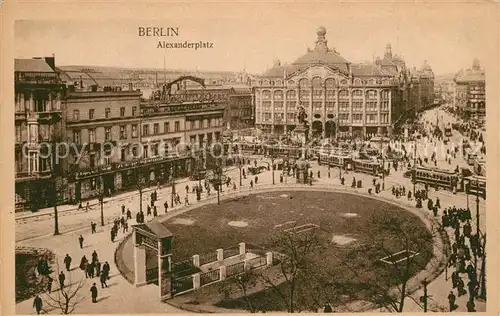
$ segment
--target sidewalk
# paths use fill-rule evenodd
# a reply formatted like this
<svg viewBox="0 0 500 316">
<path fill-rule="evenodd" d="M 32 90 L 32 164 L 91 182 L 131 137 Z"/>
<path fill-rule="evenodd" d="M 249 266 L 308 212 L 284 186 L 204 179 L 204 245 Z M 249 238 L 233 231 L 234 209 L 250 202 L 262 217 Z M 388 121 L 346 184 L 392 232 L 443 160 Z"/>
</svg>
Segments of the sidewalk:
<svg viewBox="0 0 500 316">
<path fill-rule="evenodd" d="M 47 215 L 48 216 L 52 215 L 54 211 L 53 207 L 40 209 L 38 212 L 25 211 L 21 212 L 15 212 L 15 220 L 25 219 Z M 120 193 L 115 195 L 104 199 L 104 204 L 109 202 L 120 201 L 125 200 L 131 197 L 139 194 L 137 190 Z M 58 206 L 58 212 L 59 214 L 78 210 L 78 205 L 63 204 Z M 82 205 L 85 209 L 86 202 L 88 201 L 91 208 L 99 205 L 99 201 L 96 197 L 95 199 L 90 199 L 82 203 Z M 176 184 L 183 184 L 192 181 L 187 177 L 185 178 L 176 179 Z M 154 186 L 152 187 L 148 187 L 143 189 L 143 193 L 154 191 L 158 186 Z M 161 188 L 171 187 L 168 183 L 167 185 L 162 185 Z M 235 167 L 230 167 L 225 171 L 229 171 Z"/>
</svg>

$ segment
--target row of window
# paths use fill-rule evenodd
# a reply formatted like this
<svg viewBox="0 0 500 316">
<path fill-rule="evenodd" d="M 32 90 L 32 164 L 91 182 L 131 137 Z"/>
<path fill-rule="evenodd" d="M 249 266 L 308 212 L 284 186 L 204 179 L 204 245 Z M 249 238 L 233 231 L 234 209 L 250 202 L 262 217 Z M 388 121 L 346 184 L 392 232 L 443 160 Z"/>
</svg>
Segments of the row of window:
<svg viewBox="0 0 500 316">
<path fill-rule="evenodd" d="M 256 98 L 260 98 L 261 95 L 263 100 L 270 100 L 272 96 L 274 100 L 280 100 L 284 99 L 284 92 L 281 90 L 277 90 L 273 92 L 269 90 L 263 90 L 261 94 L 259 90 L 255 91 Z M 367 99 L 377 99 L 378 95 L 378 90 L 368 90 L 364 93 Z M 298 91 L 300 94 L 300 98 L 303 99 L 310 98 L 311 94 L 311 89 L 302 89 L 302 88 Z M 312 89 L 312 95 L 315 99 L 322 98 L 325 92 L 324 90 L 318 90 Z M 353 98 L 363 98 L 363 90 L 358 89 L 350 91 Z M 297 95 L 297 90 L 290 90 L 286 92 L 286 99 L 296 99 Z M 339 98 L 349 98 L 349 90 L 339 90 L 338 93 Z M 382 90 L 380 93 L 380 97 L 385 100 L 390 98 L 390 91 Z M 330 90 L 326 89 L 326 98 L 334 98 L 335 96 L 336 90 Z"/>
<path fill-rule="evenodd" d="M 346 85 L 350 82 L 346 79 L 337 80 L 333 78 L 329 78 L 323 81 L 323 79 L 319 77 L 314 77 L 311 82 L 309 79 L 305 78 L 299 80 L 299 85 L 307 85 L 305 86 L 311 85 L 317 87 L 324 85 L 329 86 L 334 86 L 338 84 Z M 387 78 L 381 79 L 383 78 L 362 79 L 356 78 L 353 82 L 354 85 L 360 85 L 373 84 L 371 85 L 380 84 L 389 84 L 393 81 Z M 259 80 L 259 85 L 270 86 L 268 85 L 274 86 L 274 85 L 278 86 L 282 86 L 286 82 L 281 80 Z M 297 83 L 293 80 L 290 80 L 286 83 L 289 85 L 294 85 Z"/>
<path fill-rule="evenodd" d="M 96 118 L 95 113 L 95 109 L 89 109 L 88 112 L 88 120 L 92 120 Z M 80 120 L 80 111 L 78 110 L 73 110 L 73 121 L 77 121 Z M 111 110 L 111 108 L 105 108 L 105 112 L 104 117 L 105 119 L 110 118 Z M 120 107 L 120 117 L 125 117 L 127 113 L 126 112 L 126 108 L 124 107 Z M 132 108 L 132 116 L 137 116 L 138 114 L 138 109 L 135 105 Z"/>
<path fill-rule="evenodd" d="M 378 114 L 365 114 L 365 120 L 363 120 L 363 114 L 353 113 L 352 116 L 352 123 L 378 123 Z M 339 113 L 338 118 L 340 122 L 349 122 L 349 113 Z M 274 113 L 274 122 L 279 123 L 277 122 L 284 121 L 285 117 L 283 113 Z M 272 120 L 272 113 L 262 113 L 262 121 L 266 122 Z M 380 114 L 380 123 L 389 123 L 389 114 Z M 287 121 L 291 122 L 295 121 L 296 117 L 295 113 L 287 113 Z"/>
</svg>

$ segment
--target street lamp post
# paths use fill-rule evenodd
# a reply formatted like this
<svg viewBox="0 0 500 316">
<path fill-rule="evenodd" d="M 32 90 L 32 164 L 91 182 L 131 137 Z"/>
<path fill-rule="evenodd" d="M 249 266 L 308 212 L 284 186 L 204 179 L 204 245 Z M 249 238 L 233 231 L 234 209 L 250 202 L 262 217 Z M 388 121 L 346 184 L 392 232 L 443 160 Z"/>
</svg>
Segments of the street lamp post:
<svg viewBox="0 0 500 316">
<path fill-rule="evenodd" d="M 414 139 L 414 144 L 413 161 L 413 169 L 414 169 L 412 173 L 413 183 L 413 197 L 415 197 L 416 183 L 415 175 L 416 169 L 416 158 L 417 146 L 416 139 Z"/>
<path fill-rule="evenodd" d="M 172 185 L 171 194 L 171 204 L 172 208 L 174 204 L 175 185 L 175 180 L 174 171 L 174 167 L 172 163 L 171 168 Z"/>
</svg>

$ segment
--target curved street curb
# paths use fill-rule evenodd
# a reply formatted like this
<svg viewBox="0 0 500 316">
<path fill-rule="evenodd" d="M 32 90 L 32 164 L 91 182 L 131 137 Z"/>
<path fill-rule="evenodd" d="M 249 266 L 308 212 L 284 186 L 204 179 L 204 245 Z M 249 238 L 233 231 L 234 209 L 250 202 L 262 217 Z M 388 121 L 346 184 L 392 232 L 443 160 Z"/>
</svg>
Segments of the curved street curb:
<svg viewBox="0 0 500 316">
<path fill-rule="evenodd" d="M 232 191 L 220 196 L 221 202 L 239 197 L 269 192 L 284 191 L 308 191 L 331 192 L 350 194 L 375 199 L 384 202 L 389 203 L 404 209 L 419 217 L 431 233 L 434 232 L 433 227 L 440 227 L 439 222 L 433 217 L 416 208 L 388 199 L 383 198 L 379 196 L 362 193 L 355 189 L 317 183 L 313 186 L 298 184 L 287 184 L 287 186 L 275 185 L 268 185 L 256 187 L 252 189 L 241 189 L 236 192 Z M 422 287 L 422 281 L 432 282 L 444 271 L 446 258 L 443 249 L 449 249 L 450 245 L 447 233 L 443 230 L 439 230 L 439 234 L 433 234 L 433 256 L 428 263 L 426 267 L 410 279 L 407 284 L 407 294 L 411 295 Z M 163 215 L 153 220 L 161 222 L 200 207 L 207 205 L 216 203 L 217 197 L 211 197 L 197 203 Z M 370 303 L 363 304 L 361 308 L 359 306 L 359 301 L 344 305 L 344 309 L 353 312 L 361 312 L 372 311 L 380 307 Z M 121 241 L 115 252 L 115 258 L 119 255 L 118 250 L 130 236 L 130 234 Z M 188 311 L 196 312 L 182 307 L 170 304 L 173 306 Z M 358 302 L 358 307 L 351 310 L 348 306 L 353 306 Z M 122 274 L 127 281 L 130 281 Z M 394 291 L 399 290 L 394 287 Z"/>
</svg>

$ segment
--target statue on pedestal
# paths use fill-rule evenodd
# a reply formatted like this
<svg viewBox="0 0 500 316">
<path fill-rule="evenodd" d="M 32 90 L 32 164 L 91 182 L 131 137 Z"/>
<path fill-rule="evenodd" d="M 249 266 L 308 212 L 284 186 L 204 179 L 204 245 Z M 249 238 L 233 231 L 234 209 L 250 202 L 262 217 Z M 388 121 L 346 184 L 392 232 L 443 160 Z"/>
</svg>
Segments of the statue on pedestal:
<svg viewBox="0 0 500 316">
<path fill-rule="evenodd" d="M 305 111 L 304 107 L 300 106 L 299 108 L 297 117 L 298 123 L 294 131 L 296 135 L 300 138 L 305 142 L 309 141 L 308 140 L 308 123 L 306 119 L 307 117 L 306 111 Z"/>
</svg>

